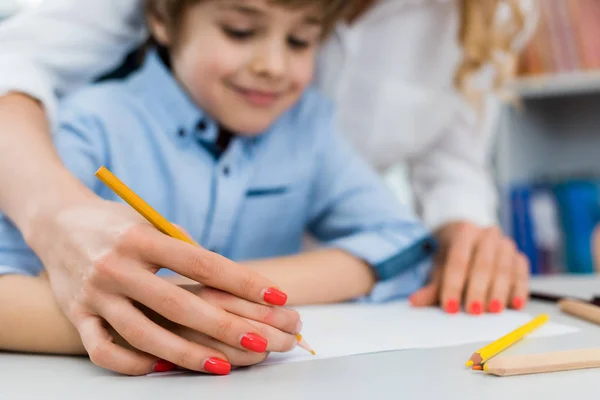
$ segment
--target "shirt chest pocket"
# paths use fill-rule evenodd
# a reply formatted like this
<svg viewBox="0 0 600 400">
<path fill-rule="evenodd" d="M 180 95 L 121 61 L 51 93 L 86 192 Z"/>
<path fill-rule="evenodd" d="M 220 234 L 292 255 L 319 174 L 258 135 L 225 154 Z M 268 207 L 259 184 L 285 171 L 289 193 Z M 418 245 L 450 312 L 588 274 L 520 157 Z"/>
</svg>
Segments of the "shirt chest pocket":
<svg viewBox="0 0 600 400">
<path fill-rule="evenodd" d="M 231 242 L 237 245 L 231 250 L 236 259 L 247 259 L 278 256 L 296 252 L 300 247 L 307 217 L 310 192 L 310 187 L 308 181 L 288 183 L 284 182 L 264 185 L 260 184 L 251 185 L 246 192 L 242 207 L 240 211 L 237 227 L 234 232 L 235 239 Z"/>
</svg>

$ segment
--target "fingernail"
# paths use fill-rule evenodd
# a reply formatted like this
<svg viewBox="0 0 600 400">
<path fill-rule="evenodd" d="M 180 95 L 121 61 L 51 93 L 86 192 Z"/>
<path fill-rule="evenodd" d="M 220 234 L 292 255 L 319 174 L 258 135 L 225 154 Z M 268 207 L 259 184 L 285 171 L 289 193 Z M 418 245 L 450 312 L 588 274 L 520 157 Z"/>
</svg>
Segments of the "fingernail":
<svg viewBox="0 0 600 400">
<path fill-rule="evenodd" d="M 206 360 L 204 364 L 204 368 L 206 371 L 216 375 L 226 375 L 230 373 L 231 369 L 231 364 L 224 360 L 217 358 L 213 357 Z"/>
<path fill-rule="evenodd" d="M 445 310 L 446 312 L 451 314 L 455 314 L 459 312 L 459 304 L 457 300 L 455 299 L 451 299 L 446 302 Z"/>
<path fill-rule="evenodd" d="M 282 306 L 286 304 L 287 300 L 287 295 L 283 292 L 275 288 L 268 288 L 264 293 L 263 297 L 266 302 L 273 305 L 278 306 Z"/>
<path fill-rule="evenodd" d="M 303 325 L 303 323 L 300 319 L 297 324 L 296 331 L 295 333 L 300 333 L 302 331 Z"/>
<path fill-rule="evenodd" d="M 267 347 L 267 340 L 260 336 L 256 334 L 252 333 L 248 333 L 242 337 L 241 342 L 240 342 L 243 347 L 247 349 L 258 353 L 262 353 L 266 351 Z"/>
<path fill-rule="evenodd" d="M 499 313 L 503 311 L 503 307 L 501 302 L 499 300 L 495 299 L 493 299 L 490 303 L 489 307 L 489 311 L 492 313 Z"/>
<path fill-rule="evenodd" d="M 176 368 L 176 365 L 170 362 L 163 360 L 159 360 L 154 364 L 153 369 L 155 373 L 167 372 L 172 371 Z"/>
<path fill-rule="evenodd" d="M 513 297 L 512 305 L 514 309 L 518 310 L 522 309 L 524 304 L 523 299 L 519 297 L 515 297 L 514 299 Z"/>
<path fill-rule="evenodd" d="M 481 314 L 483 310 L 481 309 L 483 308 L 481 302 L 477 301 L 473 301 L 470 306 L 469 311 L 472 315 L 479 315 Z"/>
</svg>

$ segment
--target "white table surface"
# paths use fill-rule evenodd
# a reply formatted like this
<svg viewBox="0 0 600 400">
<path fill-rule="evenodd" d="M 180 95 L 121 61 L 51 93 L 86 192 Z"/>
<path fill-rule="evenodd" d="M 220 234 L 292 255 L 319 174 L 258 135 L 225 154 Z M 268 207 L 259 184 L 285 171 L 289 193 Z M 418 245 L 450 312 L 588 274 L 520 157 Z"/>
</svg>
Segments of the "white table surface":
<svg viewBox="0 0 600 400">
<path fill-rule="evenodd" d="M 474 372 L 465 368 L 464 361 L 484 343 L 475 343 L 462 346 L 423 350 L 409 350 L 270 366 L 261 366 L 235 371 L 229 376 L 221 377 L 187 374 L 157 377 L 124 377 L 97 368 L 84 358 L 37 356 L 0 353 L 0 400 L 27 399 L 138 399 L 142 400 L 157 399 L 165 400 L 186 399 L 202 400 L 241 399 L 282 400 L 305 399 L 313 400 L 324 399 L 486 399 L 573 399 L 584 394 L 586 399 L 600 399 L 600 369 L 595 369 L 501 378 Z M 526 308 L 529 313 L 549 312 L 552 320 L 581 328 L 577 333 L 547 338 L 527 339 L 505 352 L 509 354 L 542 352 L 593 347 L 600 347 L 600 327 L 563 315 L 551 304 L 533 302 Z M 534 279 L 532 288 L 585 297 L 600 293 L 600 278 L 562 277 Z"/>
</svg>

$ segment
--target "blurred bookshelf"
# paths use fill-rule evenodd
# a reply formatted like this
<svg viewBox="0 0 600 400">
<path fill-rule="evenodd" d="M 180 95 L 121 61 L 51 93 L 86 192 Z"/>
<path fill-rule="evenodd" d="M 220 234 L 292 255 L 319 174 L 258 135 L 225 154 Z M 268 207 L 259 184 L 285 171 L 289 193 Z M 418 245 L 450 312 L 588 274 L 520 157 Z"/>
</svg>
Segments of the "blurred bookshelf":
<svg viewBox="0 0 600 400">
<path fill-rule="evenodd" d="M 539 0 L 539 18 L 536 32 L 520 56 L 519 77 L 508 86 L 520 97 L 520 106 L 504 105 L 498 126 L 499 134 L 494 158 L 496 177 L 502 196 L 501 216 L 505 230 L 510 233 L 531 261 L 533 274 L 572 273 L 594 273 L 599 269 L 592 250 L 592 241 L 596 224 L 600 223 L 600 0 Z"/>
</svg>

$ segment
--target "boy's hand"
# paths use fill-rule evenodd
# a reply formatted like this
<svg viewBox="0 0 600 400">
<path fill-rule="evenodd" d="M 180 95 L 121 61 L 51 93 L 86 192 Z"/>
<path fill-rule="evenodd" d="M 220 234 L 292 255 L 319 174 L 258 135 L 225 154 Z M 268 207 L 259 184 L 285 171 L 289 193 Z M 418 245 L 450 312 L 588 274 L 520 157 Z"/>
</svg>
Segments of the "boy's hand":
<svg viewBox="0 0 600 400">
<path fill-rule="evenodd" d="M 238 350 L 248 350 L 260 353 L 277 348 L 285 349 L 288 344 L 267 343 L 260 335 L 261 330 L 244 318 L 230 313 L 154 275 L 161 268 L 168 268 L 195 281 L 230 293 L 249 302 L 257 313 L 260 305 L 267 305 L 267 300 L 282 306 L 286 299 L 275 290 L 272 282 L 255 272 L 216 254 L 162 234 L 128 206 L 95 198 L 68 207 L 38 220 L 28 239 L 48 270 L 52 289 L 63 311 L 79 332 L 86 350 L 93 362 L 102 367 L 125 374 L 135 375 L 146 374 L 152 371 L 158 357 L 190 370 L 206 371 L 207 359 L 225 357 L 221 352 L 186 340 L 157 325 L 146 317 L 133 303 L 139 303 L 175 323 L 192 329 Z M 271 307 L 266 322 L 292 335 L 300 325 L 299 315 L 293 311 Z M 104 324 L 109 324 L 132 346 L 141 352 L 135 352 L 115 345 Z"/>
<path fill-rule="evenodd" d="M 428 306 L 440 304 L 448 313 L 458 313 L 462 303 L 467 312 L 477 315 L 487 311 L 495 313 L 503 311 L 507 306 L 517 309 L 523 308 L 528 298 L 529 263 L 525 256 L 519 252 L 511 239 L 504 236 L 498 228 L 481 228 L 469 223 L 458 222 L 449 224 L 440 229 L 437 235 L 441 245 L 436 267 L 433 272 L 429 284 L 411 296 L 410 301 L 415 306 Z"/>
</svg>

